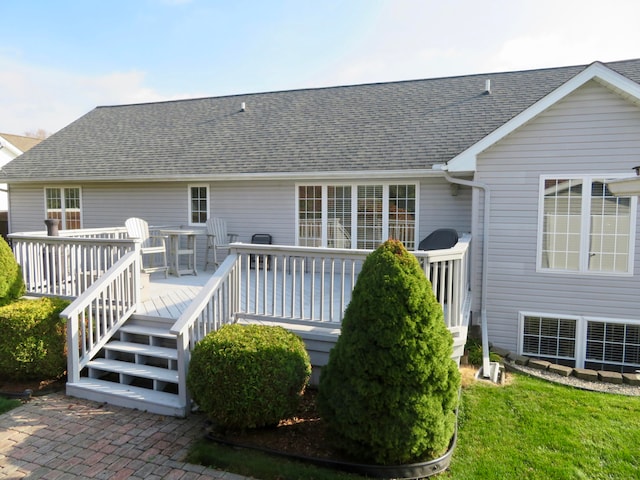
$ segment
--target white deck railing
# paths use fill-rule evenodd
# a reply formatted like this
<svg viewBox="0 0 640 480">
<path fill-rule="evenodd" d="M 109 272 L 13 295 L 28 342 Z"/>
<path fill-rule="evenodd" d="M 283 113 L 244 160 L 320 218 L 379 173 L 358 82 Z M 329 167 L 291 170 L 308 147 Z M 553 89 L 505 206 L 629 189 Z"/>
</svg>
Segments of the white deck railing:
<svg viewBox="0 0 640 480">
<path fill-rule="evenodd" d="M 263 318 L 310 322 L 320 325 L 339 328 L 342 318 L 363 263 L 369 251 L 362 251 L 269 245 L 243 244 L 232 244 L 230 254 L 170 330 L 178 339 L 178 372 L 188 372 L 190 352 L 196 343 L 209 333 L 240 318 Z M 469 296 L 469 258 L 470 236 L 464 236 L 453 249 L 415 253 L 432 285 L 437 298 L 443 307 L 446 325 L 451 331 L 466 330 L 467 324 L 466 311 L 463 307 Z M 179 394 L 183 404 L 189 404 L 185 373 L 179 376 Z"/>
<path fill-rule="evenodd" d="M 38 295 L 54 295 L 75 298 L 83 292 L 126 253 L 135 249 L 135 241 L 127 238 L 125 228 L 66 230 L 59 236 L 47 236 L 45 232 L 34 232 L 18 233 L 9 235 L 16 260 L 21 267 L 27 293 Z"/>
<path fill-rule="evenodd" d="M 301 320 L 334 324 L 340 323 L 361 269 L 369 250 L 331 249 L 272 245 L 232 244 L 231 252 L 237 254 L 238 282 L 239 293 L 235 310 L 236 315 L 253 316 Z M 446 325 L 451 328 L 463 324 L 463 306 L 467 298 L 470 284 L 469 267 L 470 235 L 463 235 L 456 246 L 448 250 L 418 251 L 414 252 L 433 288 L 434 293 L 443 307 Z"/>
<path fill-rule="evenodd" d="M 67 362 L 67 374 L 69 383 L 75 383 L 79 381 L 81 371 L 86 365 L 135 311 L 140 295 L 140 278 L 139 249 L 127 253 L 112 266 L 78 298 L 74 301 L 61 313 L 61 317 L 67 319 L 67 343 L 68 347 Z"/>
<path fill-rule="evenodd" d="M 237 303 L 238 266 L 236 253 L 231 253 L 219 267 L 211 278 L 171 328 L 170 332 L 177 336 L 177 367 L 179 374 L 178 392 L 182 405 L 188 405 L 188 395 L 186 380 L 190 358 L 190 353 L 196 343 L 206 336 L 209 332 L 216 331 L 223 325 L 234 321 L 234 307 Z"/>
</svg>

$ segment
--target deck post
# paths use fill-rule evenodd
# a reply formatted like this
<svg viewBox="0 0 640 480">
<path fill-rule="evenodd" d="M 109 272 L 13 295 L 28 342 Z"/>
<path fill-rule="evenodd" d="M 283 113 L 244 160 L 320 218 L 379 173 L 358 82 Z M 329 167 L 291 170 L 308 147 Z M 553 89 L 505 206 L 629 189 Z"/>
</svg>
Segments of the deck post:
<svg viewBox="0 0 640 480">
<path fill-rule="evenodd" d="M 141 290 L 143 286 L 142 279 L 142 265 L 141 246 L 141 242 L 138 240 L 134 240 L 134 250 L 136 253 L 136 257 L 134 269 L 134 290 L 136 310 L 141 309 L 141 305 L 143 297 Z"/>
<path fill-rule="evenodd" d="M 189 347 L 190 341 L 188 333 L 191 329 L 186 329 L 187 334 L 181 333 L 176 337 L 177 351 L 178 384 L 178 392 L 180 404 L 185 406 L 185 417 L 190 412 L 190 397 L 187 386 L 187 379 L 190 357 L 190 349 Z"/>
</svg>

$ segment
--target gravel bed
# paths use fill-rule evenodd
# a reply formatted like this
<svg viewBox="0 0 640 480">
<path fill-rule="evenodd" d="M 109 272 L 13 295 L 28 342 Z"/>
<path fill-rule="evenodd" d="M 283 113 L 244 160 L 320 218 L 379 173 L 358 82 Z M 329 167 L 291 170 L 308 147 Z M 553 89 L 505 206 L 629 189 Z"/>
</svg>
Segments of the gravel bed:
<svg viewBox="0 0 640 480">
<path fill-rule="evenodd" d="M 640 396 L 640 386 L 636 386 L 625 384 L 615 384 L 599 381 L 595 382 L 580 379 L 572 375 L 566 377 L 552 372 L 532 368 L 516 364 L 512 362 L 504 362 L 505 368 L 509 371 L 517 371 L 549 381 L 585 390 L 595 391 L 632 396 Z"/>
</svg>

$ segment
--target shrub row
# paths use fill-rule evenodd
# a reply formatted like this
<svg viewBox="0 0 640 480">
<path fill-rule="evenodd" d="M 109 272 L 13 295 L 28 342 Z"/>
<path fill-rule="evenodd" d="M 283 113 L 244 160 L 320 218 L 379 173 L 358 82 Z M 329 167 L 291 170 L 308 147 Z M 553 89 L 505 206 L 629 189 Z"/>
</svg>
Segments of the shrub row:
<svg viewBox="0 0 640 480">
<path fill-rule="evenodd" d="M 7 305 L 0 307 L 0 376 L 7 379 L 16 380 L 52 378 L 57 378 L 64 374 L 66 367 L 66 333 L 65 322 L 60 318 L 60 314 L 69 303 L 65 300 L 54 298 L 43 298 L 36 300 L 22 299 Z"/>
<path fill-rule="evenodd" d="M 356 461 L 380 464 L 398 464 L 424 461 L 443 453 L 448 446 L 454 432 L 460 376 L 456 363 L 451 359 L 453 339 L 444 322 L 442 310 L 415 256 L 409 253 L 400 242 L 389 240 L 368 256 L 363 266 L 343 320 L 341 334 L 330 354 L 329 362 L 321 372 L 318 405 L 336 446 Z M 187 384 L 196 402 L 220 429 L 241 429 L 273 425 L 293 414 L 310 373 L 309 358 L 301 339 L 280 327 L 228 325 L 210 334 L 197 345 L 192 354 Z"/>
</svg>

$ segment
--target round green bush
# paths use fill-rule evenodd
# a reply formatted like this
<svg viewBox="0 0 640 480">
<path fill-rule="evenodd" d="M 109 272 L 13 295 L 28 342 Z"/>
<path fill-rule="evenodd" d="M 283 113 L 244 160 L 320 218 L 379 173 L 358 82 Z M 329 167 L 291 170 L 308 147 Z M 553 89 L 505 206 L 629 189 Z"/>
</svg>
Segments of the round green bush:
<svg viewBox="0 0 640 480">
<path fill-rule="evenodd" d="M 195 402 L 209 417 L 217 428 L 223 430 L 244 429 L 275 425 L 281 420 L 291 417 L 296 411 L 311 373 L 310 359 L 301 338 L 281 327 L 232 324 L 211 333 L 196 345 L 192 353 L 186 384 Z"/>
<path fill-rule="evenodd" d="M 0 236 L 0 306 L 5 305 L 20 297 L 24 294 L 25 287 L 20 266 L 17 263 L 10 247 L 4 239 Z"/>
<path fill-rule="evenodd" d="M 69 303 L 65 300 L 54 298 L 42 298 L 38 300 L 19 300 L 11 304 L 0 307 L 0 377 L 12 380 L 43 379 L 52 379 L 61 377 L 66 369 L 66 327 L 65 320 L 60 318 L 60 314 Z"/>
<path fill-rule="evenodd" d="M 343 320 L 341 334 L 320 377 L 318 406 L 336 446 L 355 460 L 378 464 L 403 464 L 427 460 L 446 451 L 455 429 L 455 411 L 457 406 L 460 376 L 456 363 L 451 359 L 453 339 L 444 322 L 442 310 L 415 256 L 409 253 L 399 241 L 389 240 L 368 256 L 363 265 Z"/>
</svg>

